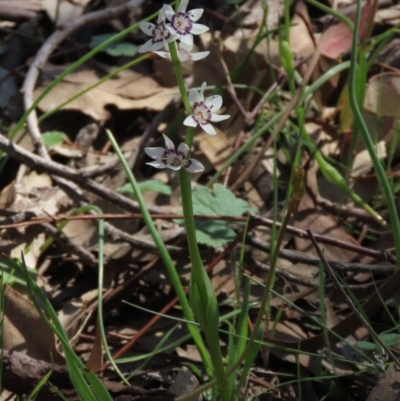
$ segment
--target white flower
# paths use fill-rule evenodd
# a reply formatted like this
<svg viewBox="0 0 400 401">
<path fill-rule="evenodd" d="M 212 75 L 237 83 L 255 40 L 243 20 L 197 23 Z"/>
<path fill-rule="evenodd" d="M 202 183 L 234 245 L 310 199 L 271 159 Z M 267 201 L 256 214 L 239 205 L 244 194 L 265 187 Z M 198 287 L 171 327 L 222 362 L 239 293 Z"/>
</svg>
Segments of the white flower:
<svg viewBox="0 0 400 401">
<path fill-rule="evenodd" d="M 165 7 L 162 7 L 159 12 L 157 23 L 155 24 L 148 22 L 143 21 L 139 23 L 140 29 L 147 35 L 152 37 L 138 49 L 138 53 L 144 53 L 150 51 L 154 51 L 162 49 L 164 47 L 168 47 L 167 43 L 175 40 L 178 38 L 171 29 L 167 27 L 165 22 L 166 18 Z"/>
<path fill-rule="evenodd" d="M 205 132 L 211 135 L 216 135 L 216 131 L 210 122 L 217 122 L 222 121 L 230 117 L 230 115 L 222 115 L 214 114 L 214 112 L 219 110 L 222 105 L 222 97 L 218 95 L 211 96 L 204 101 L 204 91 L 206 84 L 204 81 L 199 92 L 192 88 L 189 93 L 189 101 L 193 109 L 193 114 L 187 117 L 184 121 L 184 125 L 188 126 L 195 127 L 199 124 Z"/>
<path fill-rule="evenodd" d="M 177 48 L 179 60 L 183 62 L 190 60 L 196 61 L 204 58 L 207 57 L 210 52 L 208 51 L 192 53 L 191 52 L 193 48 L 193 42 L 190 46 L 185 43 L 179 43 Z M 170 55 L 169 51 L 155 51 L 154 53 L 158 54 L 160 57 L 164 58 L 171 59 L 171 55 Z"/>
<path fill-rule="evenodd" d="M 167 136 L 163 134 L 165 141 L 165 149 L 161 147 L 145 147 L 145 153 L 156 161 L 145 163 L 159 169 L 165 168 L 169 168 L 173 170 L 179 170 L 182 166 L 188 171 L 192 173 L 200 172 L 204 170 L 204 166 L 198 161 L 192 158 L 186 159 L 189 152 L 189 147 L 184 143 L 180 144 L 176 153 L 174 144 Z"/>
<path fill-rule="evenodd" d="M 164 5 L 166 17 L 171 23 L 170 25 L 173 30 L 177 35 L 182 43 L 186 43 L 188 45 L 193 45 L 193 34 L 198 35 L 203 33 L 209 30 L 207 26 L 200 24 L 194 23 L 201 18 L 204 10 L 202 9 L 196 9 L 186 12 L 186 9 L 188 4 L 188 0 L 181 0 L 177 13 L 174 12 L 173 8 L 169 5 Z"/>
</svg>

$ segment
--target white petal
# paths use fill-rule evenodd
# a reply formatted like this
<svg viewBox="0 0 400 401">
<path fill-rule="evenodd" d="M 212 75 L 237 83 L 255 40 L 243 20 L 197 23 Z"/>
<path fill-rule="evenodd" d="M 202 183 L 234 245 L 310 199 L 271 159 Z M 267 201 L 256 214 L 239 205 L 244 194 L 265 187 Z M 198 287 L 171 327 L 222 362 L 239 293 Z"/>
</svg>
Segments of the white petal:
<svg viewBox="0 0 400 401">
<path fill-rule="evenodd" d="M 178 148 L 177 151 L 178 155 L 179 153 L 183 153 L 184 156 L 182 157 L 185 159 L 189 151 L 189 147 L 184 143 L 181 143 Z"/>
<path fill-rule="evenodd" d="M 159 169 L 166 168 L 167 166 L 166 164 L 160 161 L 152 161 L 154 162 L 150 162 L 146 163 L 146 164 Z"/>
<path fill-rule="evenodd" d="M 173 42 L 173 41 L 177 41 L 179 38 L 179 37 L 173 29 L 174 28 L 167 27 L 168 32 L 169 30 L 170 35 L 168 39 L 166 40 L 164 40 L 167 44 Z"/>
<path fill-rule="evenodd" d="M 157 160 L 161 160 L 163 153 L 164 155 L 165 149 L 161 147 L 145 147 L 145 153 L 152 158 Z"/>
<path fill-rule="evenodd" d="M 153 31 L 155 27 L 155 25 L 149 22 L 141 21 L 139 24 L 140 29 L 147 35 L 149 36 L 153 36 Z"/>
<path fill-rule="evenodd" d="M 164 46 L 164 41 L 159 41 L 161 42 L 156 42 L 151 45 L 150 47 L 150 51 L 157 51 L 163 48 Z"/>
<path fill-rule="evenodd" d="M 170 5 L 166 5 L 164 4 L 163 8 L 167 19 L 170 21 L 171 21 L 173 16 L 175 13 L 173 9 Z"/>
<path fill-rule="evenodd" d="M 138 50 L 139 53 L 145 53 L 151 50 L 153 44 L 152 39 L 150 39 L 141 46 Z"/>
<path fill-rule="evenodd" d="M 183 124 L 187 126 L 193 127 L 197 127 L 198 123 L 194 120 L 193 116 L 189 116 L 184 120 Z"/>
<path fill-rule="evenodd" d="M 191 34 L 198 35 L 203 33 L 209 30 L 210 29 L 206 26 L 201 24 L 193 23 L 192 27 L 190 31 Z"/>
<path fill-rule="evenodd" d="M 186 11 L 187 5 L 188 7 L 188 0 L 181 0 L 181 1 L 178 8 L 178 12 L 180 12 L 185 13 Z"/>
<path fill-rule="evenodd" d="M 166 20 L 167 16 L 166 18 L 166 9 L 167 5 L 164 4 L 162 8 L 159 10 L 158 19 L 158 23 L 159 23 Z M 170 5 L 169 7 L 171 7 Z"/>
<path fill-rule="evenodd" d="M 170 59 L 171 59 L 170 53 L 168 52 L 155 51 L 154 53 L 155 53 L 161 57 L 163 58 Z"/>
<path fill-rule="evenodd" d="M 192 88 L 189 92 L 189 101 L 192 106 L 195 102 L 199 102 L 201 100 L 199 94 L 197 90 L 193 89 Z"/>
<path fill-rule="evenodd" d="M 164 138 L 165 142 L 166 149 L 171 150 L 173 150 L 175 153 L 175 147 L 173 143 L 166 135 L 162 134 Z"/>
<path fill-rule="evenodd" d="M 191 60 L 191 55 L 189 54 L 185 54 L 187 53 L 183 54 L 179 53 L 178 56 L 179 59 L 181 63 L 182 63 L 188 60 Z"/>
<path fill-rule="evenodd" d="M 230 115 L 224 115 L 212 114 L 210 121 L 215 122 L 219 122 L 227 119 L 230 118 Z"/>
<path fill-rule="evenodd" d="M 167 165 L 166 167 L 176 171 L 176 170 L 180 170 L 181 166 L 182 165 L 176 165 L 178 166 L 172 165 Z"/>
<path fill-rule="evenodd" d="M 192 21 L 193 22 L 194 22 L 198 21 L 201 17 L 204 11 L 203 9 L 194 9 L 187 12 L 187 13 Z"/>
<path fill-rule="evenodd" d="M 179 39 L 179 37 L 174 29 L 171 25 L 172 24 L 166 23 L 165 26 L 167 30 L 170 34 L 170 36 L 167 41 L 170 42 Z"/>
<path fill-rule="evenodd" d="M 203 82 L 201 88 L 199 92 L 199 101 L 204 101 L 204 91 L 207 85 L 206 82 Z"/>
<path fill-rule="evenodd" d="M 201 128 L 208 134 L 211 135 L 216 135 L 216 132 L 214 128 L 210 123 L 205 123 L 207 124 L 200 124 Z"/>
<path fill-rule="evenodd" d="M 181 49 L 185 51 L 190 52 L 193 50 L 193 43 L 190 45 L 189 45 L 185 43 L 180 43 L 179 46 L 180 51 Z"/>
<path fill-rule="evenodd" d="M 190 159 L 186 161 L 189 165 L 186 167 L 184 162 L 184 168 L 188 171 L 192 173 L 196 173 L 199 172 L 204 171 L 204 166 L 198 161 L 194 159 Z"/>
<path fill-rule="evenodd" d="M 220 109 L 222 105 L 222 97 L 219 95 L 215 95 L 208 98 L 207 98 L 205 102 L 206 106 L 210 108 L 212 112 L 214 112 Z"/>
<path fill-rule="evenodd" d="M 187 57 L 194 61 L 197 61 L 202 59 L 208 56 L 210 52 L 208 51 L 203 51 L 205 52 L 201 52 L 193 53 L 189 56 L 191 57 Z"/>
<path fill-rule="evenodd" d="M 187 44 L 189 46 L 193 46 L 193 36 L 190 34 L 185 34 L 183 35 L 179 35 L 179 40 L 183 43 Z"/>
</svg>

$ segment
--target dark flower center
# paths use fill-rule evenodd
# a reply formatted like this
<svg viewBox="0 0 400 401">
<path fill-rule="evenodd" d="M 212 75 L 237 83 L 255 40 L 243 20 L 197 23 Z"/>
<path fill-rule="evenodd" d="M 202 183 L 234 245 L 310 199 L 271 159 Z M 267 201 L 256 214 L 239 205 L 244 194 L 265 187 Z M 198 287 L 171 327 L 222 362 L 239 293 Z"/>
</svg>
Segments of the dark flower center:
<svg viewBox="0 0 400 401">
<path fill-rule="evenodd" d="M 153 43 L 160 42 L 169 38 L 171 34 L 170 33 L 166 27 L 164 23 L 165 22 L 161 22 L 157 24 L 156 23 L 152 33 L 153 37 L 152 39 Z"/>
<path fill-rule="evenodd" d="M 209 107 L 205 105 L 206 104 L 203 101 L 199 102 L 195 102 L 193 106 L 194 113 L 193 116 L 194 120 L 200 124 L 204 124 L 208 123 L 212 116 L 212 113 Z"/>
<path fill-rule="evenodd" d="M 178 34 L 182 35 L 189 34 L 192 28 L 193 24 L 188 14 L 180 12 L 180 13 L 175 14 L 172 19 L 172 26 Z"/>
</svg>

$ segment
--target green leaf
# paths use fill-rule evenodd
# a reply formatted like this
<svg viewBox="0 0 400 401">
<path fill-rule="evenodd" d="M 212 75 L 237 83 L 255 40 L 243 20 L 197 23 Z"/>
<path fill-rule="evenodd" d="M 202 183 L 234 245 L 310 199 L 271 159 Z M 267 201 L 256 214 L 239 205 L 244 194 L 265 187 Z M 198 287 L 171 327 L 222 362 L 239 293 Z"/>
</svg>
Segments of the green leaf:
<svg viewBox="0 0 400 401">
<path fill-rule="evenodd" d="M 385 345 L 390 347 L 395 345 L 399 342 L 400 338 L 400 334 L 396 333 L 383 333 L 379 335 L 379 336 Z"/>
<path fill-rule="evenodd" d="M 152 191 L 161 194 L 167 195 L 171 195 L 172 191 L 171 187 L 158 180 L 148 180 L 142 182 L 138 184 L 139 188 L 142 193 L 146 191 Z M 118 187 L 118 192 L 127 194 L 134 198 L 134 192 L 130 183 L 128 183 L 123 186 L 119 188 Z"/>
<path fill-rule="evenodd" d="M 396 333 L 383 333 L 379 335 L 379 336 L 383 343 L 388 347 L 396 345 L 400 340 L 400 334 Z M 376 351 L 380 349 L 380 345 L 375 344 L 375 343 L 364 341 L 359 341 L 356 343 L 356 347 L 361 350 L 366 351 Z"/>
<path fill-rule="evenodd" d="M 66 133 L 59 131 L 49 131 L 42 134 L 42 140 L 45 147 L 59 145 L 63 142 L 66 137 Z"/>
<path fill-rule="evenodd" d="M 376 344 L 370 342 L 364 341 L 357 341 L 355 345 L 356 345 L 357 348 L 363 351 L 373 351 L 377 350 L 377 348 Z"/>
<path fill-rule="evenodd" d="M 231 191 L 220 184 L 214 184 L 212 192 L 208 187 L 198 186 L 193 192 L 193 207 L 195 215 L 239 216 L 243 215 L 244 212 L 254 211 L 247 202 L 236 197 Z M 226 221 L 196 221 L 196 234 L 198 242 L 204 244 L 214 247 L 214 248 L 222 246 L 233 240 L 236 234 L 232 228 L 228 225 Z"/>
<path fill-rule="evenodd" d="M 11 286 L 15 283 L 25 286 L 26 284 L 25 272 L 21 271 L 18 264 L 10 258 L 6 257 L 0 257 L 0 282 L 7 284 Z M 27 268 L 27 272 L 32 278 L 34 280 L 36 279 L 37 271 L 31 268 Z"/>
<path fill-rule="evenodd" d="M 115 57 L 125 56 L 130 57 L 135 56 L 139 48 L 135 45 L 127 42 L 116 41 L 102 50 L 109 55 Z M 89 46 L 92 49 L 114 36 L 114 34 L 104 34 L 96 35 L 92 36 L 90 41 Z"/>
<path fill-rule="evenodd" d="M 126 42 L 123 42 L 112 45 L 111 45 L 104 50 L 108 55 L 115 57 L 125 56 L 128 57 L 132 57 L 137 54 L 138 48 L 136 45 Z"/>
</svg>

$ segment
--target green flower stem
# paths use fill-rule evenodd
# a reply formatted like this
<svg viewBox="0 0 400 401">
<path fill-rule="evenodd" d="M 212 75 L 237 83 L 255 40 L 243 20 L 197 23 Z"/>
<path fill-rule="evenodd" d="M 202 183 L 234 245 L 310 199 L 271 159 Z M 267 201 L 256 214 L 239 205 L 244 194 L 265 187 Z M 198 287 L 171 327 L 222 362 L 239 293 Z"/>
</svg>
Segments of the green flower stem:
<svg viewBox="0 0 400 401">
<path fill-rule="evenodd" d="M 270 270 L 267 277 L 262 297 L 258 314 L 252 332 L 244 350 L 233 366 L 226 371 L 226 377 L 227 377 L 234 373 L 241 365 L 253 347 L 254 342 L 257 338 L 259 332 L 259 328 L 262 322 L 265 311 L 273 284 L 278 256 L 283 240 L 287 225 L 288 225 L 290 217 L 302 195 L 304 191 L 304 171 L 300 166 L 294 167 L 293 180 L 293 192 L 292 197 L 278 235 L 277 241 L 272 254 L 270 265 Z M 212 381 L 186 396 L 181 397 L 175 400 L 178 401 L 187 401 L 193 399 L 216 384 L 216 381 Z"/>
<path fill-rule="evenodd" d="M 209 348 L 214 370 L 214 374 L 220 397 L 224 401 L 230 401 L 222 355 L 219 343 L 219 334 L 218 330 L 219 316 L 218 302 L 211 281 L 205 271 L 201 258 L 196 237 L 195 221 L 193 211 L 191 184 L 191 175 L 184 169 L 180 169 L 179 173 L 181 190 L 182 203 L 186 234 L 192 266 L 189 295 L 190 305 L 196 318 L 199 323 L 201 328 L 205 335 Z M 181 96 L 186 111 L 189 115 L 192 111 L 185 85 L 180 61 L 178 56 L 176 43 L 173 42 L 169 44 L 170 53 Z M 185 142 L 190 149 L 193 143 L 194 127 L 188 127 L 186 131 Z"/>
<path fill-rule="evenodd" d="M 356 80 L 357 57 L 358 51 L 357 47 L 358 43 L 358 35 L 354 33 L 353 38 L 351 54 L 351 61 L 349 77 L 349 98 L 351 107 L 362 138 L 372 160 L 375 170 L 384 193 L 387 204 L 395 245 L 396 256 L 397 262 L 397 266 L 400 267 L 400 229 L 399 218 L 395 202 L 395 198 L 391 189 L 390 184 L 382 164 L 378 156 L 370 134 L 363 118 L 357 101 Z M 361 9 L 361 0 L 357 0 L 357 8 L 354 26 L 354 32 L 358 32 L 360 23 Z"/>
<path fill-rule="evenodd" d="M 190 304 L 203 332 L 205 334 L 210 351 L 211 358 L 213 363 L 214 372 L 220 396 L 222 400 L 230 401 L 227 385 L 222 355 L 219 343 L 219 334 L 218 330 L 219 322 L 219 314 L 217 298 L 210 279 L 205 271 L 200 254 L 196 237 L 195 220 L 194 221 L 191 187 L 191 175 L 185 169 L 180 169 L 179 173 L 181 188 L 181 193 L 186 235 L 192 265 L 189 296 Z"/>
<path fill-rule="evenodd" d="M 184 81 L 182 70 L 181 63 L 178 56 L 177 47 L 175 42 L 171 42 L 169 45 L 169 49 L 176 78 L 181 96 L 183 104 L 187 113 L 191 114 L 193 110 L 190 104 L 187 92 Z M 185 142 L 190 149 L 193 142 L 194 130 L 193 126 L 188 128 L 186 133 Z"/>
<path fill-rule="evenodd" d="M 183 104 L 184 104 L 185 109 L 189 114 L 192 110 L 192 107 L 191 107 L 186 89 L 184 81 L 182 69 L 178 54 L 177 47 L 175 42 L 171 42 L 169 45 L 169 49 L 172 61 L 175 74 L 179 88 Z"/>
<path fill-rule="evenodd" d="M 164 263 L 181 306 L 186 320 L 189 321 L 194 321 L 194 317 L 184 290 L 181 283 L 179 276 L 176 271 L 175 267 L 166 247 L 155 226 L 147 207 L 137 182 L 118 145 L 115 139 L 110 131 L 106 129 L 106 133 L 122 165 L 132 187 L 145 223 L 156 245 L 162 259 Z M 201 356 L 206 369 L 209 374 L 213 371 L 211 360 L 203 341 L 199 331 L 197 327 L 191 324 L 188 324 L 188 329 L 191 334 Z"/>
<path fill-rule="evenodd" d="M 214 374 L 220 397 L 224 401 L 230 401 L 229 392 L 226 379 L 222 355 L 219 343 L 219 308 L 215 292 L 210 279 L 205 271 L 201 258 L 196 237 L 196 231 L 193 210 L 191 183 L 191 175 L 184 169 L 180 169 L 179 173 L 181 190 L 182 203 L 186 234 L 192 266 L 189 295 L 190 305 L 196 318 L 199 323 L 201 328 L 205 335 L 209 348 L 214 370 Z M 178 55 L 176 43 L 173 42 L 169 44 L 170 53 L 181 96 L 186 111 L 189 115 L 192 111 L 184 81 L 181 65 Z M 185 139 L 186 145 L 191 149 L 193 141 L 194 131 L 194 127 L 187 127 Z"/>
</svg>

